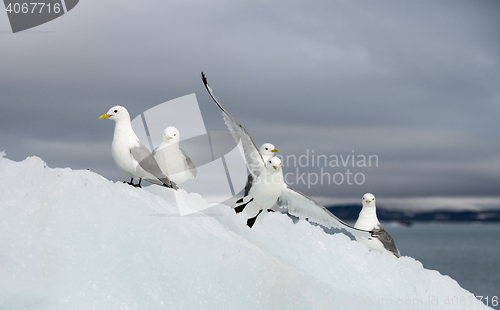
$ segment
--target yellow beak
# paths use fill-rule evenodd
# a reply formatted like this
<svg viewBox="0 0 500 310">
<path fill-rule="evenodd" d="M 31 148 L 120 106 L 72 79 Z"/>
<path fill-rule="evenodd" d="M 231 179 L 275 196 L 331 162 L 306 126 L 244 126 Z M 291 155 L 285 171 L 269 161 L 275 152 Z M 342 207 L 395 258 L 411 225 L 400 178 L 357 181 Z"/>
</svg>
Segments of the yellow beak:
<svg viewBox="0 0 500 310">
<path fill-rule="evenodd" d="M 278 167 L 275 165 L 273 167 L 276 171 Z"/>
<path fill-rule="evenodd" d="M 108 118 L 112 115 L 106 114 L 104 114 L 100 116 L 99 119 L 103 119 Z"/>
<path fill-rule="evenodd" d="M 171 138 L 171 137 L 167 135 L 166 138 L 167 141 L 173 138 Z"/>
<path fill-rule="evenodd" d="M 372 202 L 370 200 L 366 200 L 367 204 L 368 203 Z"/>
<path fill-rule="evenodd" d="M 275 152 L 279 152 L 279 150 L 275 148 L 276 149 L 274 149 L 270 151 L 274 153 Z"/>
</svg>

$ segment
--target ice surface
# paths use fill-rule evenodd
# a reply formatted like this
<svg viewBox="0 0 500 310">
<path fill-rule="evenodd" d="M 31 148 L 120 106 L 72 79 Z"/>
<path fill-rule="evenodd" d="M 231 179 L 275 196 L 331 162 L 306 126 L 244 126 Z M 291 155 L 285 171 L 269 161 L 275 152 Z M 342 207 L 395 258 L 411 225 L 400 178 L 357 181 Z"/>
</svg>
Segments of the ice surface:
<svg viewBox="0 0 500 310">
<path fill-rule="evenodd" d="M 30 157 L 21 162 L 14 162 L 0 154 L 0 309 L 296 309 L 440 309 L 487 309 L 450 277 L 423 268 L 421 263 L 409 257 L 398 258 L 376 252 L 369 252 L 367 247 L 340 234 L 330 235 L 304 221 L 294 224 L 285 214 L 269 213 L 263 223 L 250 229 L 246 225 L 245 213 L 237 214 L 229 207 L 220 205 L 188 216 L 180 216 L 178 207 L 206 205 L 200 195 L 153 186 L 141 189 L 124 184 L 112 182 L 91 171 L 48 168 L 40 158 Z"/>
</svg>

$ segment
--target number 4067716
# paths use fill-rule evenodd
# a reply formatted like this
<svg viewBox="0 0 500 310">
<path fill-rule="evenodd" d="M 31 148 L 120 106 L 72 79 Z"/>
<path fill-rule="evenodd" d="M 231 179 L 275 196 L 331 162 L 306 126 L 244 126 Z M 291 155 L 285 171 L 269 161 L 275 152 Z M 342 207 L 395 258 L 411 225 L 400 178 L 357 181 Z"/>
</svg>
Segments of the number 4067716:
<svg viewBox="0 0 500 310">
<path fill-rule="evenodd" d="M 53 3 L 55 4 L 47 3 L 9 3 L 6 8 L 7 13 L 12 13 L 19 14 L 17 13 L 32 14 L 40 14 L 44 12 L 49 13 L 60 13 L 61 9 L 61 3 Z"/>
</svg>

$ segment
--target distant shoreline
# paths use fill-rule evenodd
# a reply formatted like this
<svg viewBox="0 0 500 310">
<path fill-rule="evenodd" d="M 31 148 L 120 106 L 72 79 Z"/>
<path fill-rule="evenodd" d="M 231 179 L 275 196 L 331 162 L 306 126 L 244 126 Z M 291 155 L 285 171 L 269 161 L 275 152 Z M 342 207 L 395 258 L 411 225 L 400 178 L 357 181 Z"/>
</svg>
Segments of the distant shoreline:
<svg viewBox="0 0 500 310">
<path fill-rule="evenodd" d="M 389 210 L 378 206 L 377 211 L 378 220 L 383 221 L 422 222 L 473 222 L 496 223 L 500 223 L 500 210 L 467 211 L 455 210 L 446 210 L 424 211 L 420 212 L 413 210 L 409 211 Z M 361 205 L 352 204 L 350 205 L 342 205 L 328 206 L 327 209 L 344 221 L 355 221 L 358 217 L 359 213 L 361 209 Z"/>
</svg>

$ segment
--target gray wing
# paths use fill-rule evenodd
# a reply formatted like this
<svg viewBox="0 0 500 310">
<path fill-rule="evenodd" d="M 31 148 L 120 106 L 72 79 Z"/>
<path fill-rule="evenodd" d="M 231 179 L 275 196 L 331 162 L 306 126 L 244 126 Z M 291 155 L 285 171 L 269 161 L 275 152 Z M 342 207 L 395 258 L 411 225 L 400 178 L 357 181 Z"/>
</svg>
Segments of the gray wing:
<svg viewBox="0 0 500 310">
<path fill-rule="evenodd" d="M 352 227 L 338 218 L 327 209 L 303 194 L 290 188 L 287 188 L 278 199 L 277 204 L 280 206 L 287 207 L 289 213 L 302 219 L 308 219 L 308 221 L 316 223 L 329 228 L 344 229 L 355 237 L 367 238 L 371 235 L 369 231 L 362 230 Z"/>
<path fill-rule="evenodd" d="M 197 171 L 196 167 L 190 158 L 183 149 L 180 149 L 185 158 L 188 170 L 188 171 L 191 175 L 192 179 L 193 178 L 197 176 Z"/>
<path fill-rule="evenodd" d="M 133 158 L 138 162 L 140 167 L 147 172 L 154 176 L 158 180 L 148 178 L 144 178 L 151 182 L 160 185 L 165 185 L 168 187 L 177 188 L 176 184 L 169 179 L 161 170 L 153 155 L 148 148 L 141 143 L 139 143 L 139 146 L 130 148 L 130 152 Z"/>
<path fill-rule="evenodd" d="M 221 105 L 218 101 L 213 94 L 212 90 L 208 84 L 207 79 L 202 71 L 202 79 L 207 90 L 210 95 L 219 108 L 221 109 L 224 120 L 234 139 L 238 144 L 241 140 L 247 166 L 249 170 L 253 175 L 258 176 L 265 166 L 264 161 L 255 143 L 251 137 L 248 133 Z"/>
<path fill-rule="evenodd" d="M 372 231 L 372 237 L 374 237 L 380 240 L 386 250 L 392 252 L 395 256 L 399 258 L 401 256 L 399 252 L 396 247 L 395 243 L 393 239 L 386 229 L 381 225 L 380 225 Z"/>
</svg>

